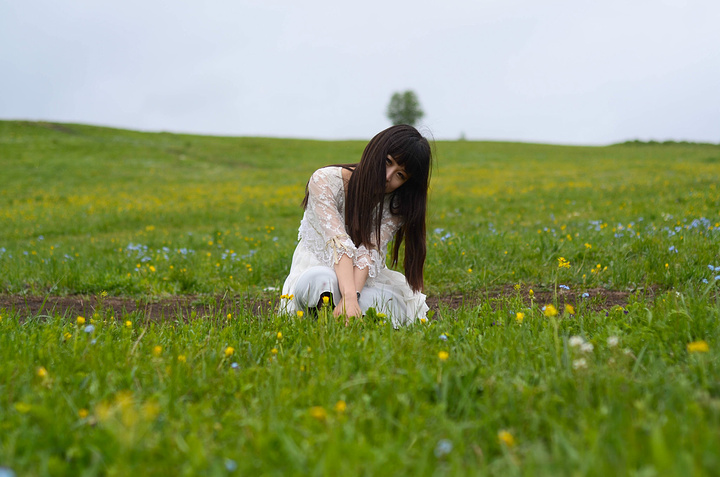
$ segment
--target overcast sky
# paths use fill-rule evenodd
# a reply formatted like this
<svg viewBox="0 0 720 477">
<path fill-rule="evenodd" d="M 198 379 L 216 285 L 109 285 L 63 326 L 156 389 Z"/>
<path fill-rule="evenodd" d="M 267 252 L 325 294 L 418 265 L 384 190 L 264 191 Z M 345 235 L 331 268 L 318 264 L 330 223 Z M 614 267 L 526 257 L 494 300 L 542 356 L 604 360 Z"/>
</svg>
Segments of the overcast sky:
<svg viewBox="0 0 720 477">
<path fill-rule="evenodd" d="M 458 138 L 576 144 L 605 144 L 631 139 L 682 140 L 720 142 L 720 0 L 472 0 L 335 2 L 312 0 L 172 0 L 0 0 L 0 118 L 77 122 L 136 129 L 224 135 L 294 137 L 327 139 L 368 138 L 391 124 L 384 114 L 392 92 L 414 89 L 426 114 L 421 124 L 437 139 Z"/>
</svg>

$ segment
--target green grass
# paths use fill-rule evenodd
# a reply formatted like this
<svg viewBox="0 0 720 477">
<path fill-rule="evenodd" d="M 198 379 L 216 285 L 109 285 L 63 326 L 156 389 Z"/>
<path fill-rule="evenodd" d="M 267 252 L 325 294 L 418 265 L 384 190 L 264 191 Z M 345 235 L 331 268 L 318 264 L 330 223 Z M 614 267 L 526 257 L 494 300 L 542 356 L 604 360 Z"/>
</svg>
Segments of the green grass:
<svg viewBox="0 0 720 477">
<path fill-rule="evenodd" d="M 8 293 L 46 294 L 107 293 L 127 295 L 252 293 L 283 282 L 296 241 L 302 211 L 298 205 L 310 172 L 325 164 L 356 161 L 365 145 L 361 142 L 331 142 L 246 138 L 227 138 L 141 133 L 76 125 L 0 122 L 0 167 L 4 172 L 0 195 L 1 289 Z M 592 148 L 500 143 L 438 142 L 430 206 L 427 293 L 471 292 L 517 282 L 546 286 L 555 279 L 555 261 L 562 256 L 574 266 L 561 279 L 577 286 L 631 289 L 650 286 L 681 287 L 711 278 L 706 265 L 717 264 L 720 227 L 720 147 L 705 145 L 624 145 Z M 590 273 L 600 262 L 603 273 Z"/>
<path fill-rule="evenodd" d="M 3 383 L 0 410 L 2 443 L 0 459 L 24 475 L 115 475 L 144 474 L 226 475 L 227 458 L 238 466 L 237 474 L 361 474 L 616 475 L 711 475 L 720 463 L 720 390 L 717 351 L 719 307 L 704 296 L 677 295 L 672 291 L 650 304 L 639 298 L 624 311 L 594 312 L 579 308 L 575 317 L 546 318 L 537 305 L 527 311 L 516 297 L 445 313 L 446 319 L 399 330 L 371 321 L 346 328 L 335 321 L 256 317 L 240 310 L 229 318 L 216 314 L 189 321 L 144 322 L 141 315 L 110 319 L 99 309 L 90 333 L 71 319 L 40 317 L 21 322 L 19 315 L 4 316 L 0 326 L 0 374 Z M 711 353 L 688 354 L 687 342 L 708 337 Z M 582 352 L 567 342 L 575 334 L 594 344 L 593 352 Z M 500 431 L 510 432 L 516 444 L 506 446 L 497 438 Z M 522 308 L 526 314 L 522 324 L 516 323 L 514 312 Z M 620 338 L 617 347 L 606 344 L 610 335 Z M 452 448 L 445 456 L 439 452 L 445 440 Z M 449 353 L 445 362 L 437 356 L 442 351 Z M 343 412 L 336 409 L 339 401 L 347 404 Z"/>
<path fill-rule="evenodd" d="M 203 316 L 171 316 L 157 323 L 140 313 L 120 316 L 101 306 L 85 322 L 52 313 L 35 316 L 0 308 L 0 464 L 22 475 L 466 475 L 715 475 L 720 464 L 719 274 L 720 252 L 720 147 L 707 145 L 623 145 L 590 148 L 508 143 L 439 142 L 431 194 L 426 282 L 428 295 L 466 294 L 467 304 L 458 309 L 441 308 L 432 321 L 397 330 L 370 318 L 346 328 L 332 320 L 250 314 L 243 296 L 261 296 L 272 301 L 287 272 L 302 211 L 298 207 L 308 175 L 320 165 L 357 160 L 364 143 L 211 137 L 142 133 L 84 126 L 0 121 L 0 290 L 13 295 L 79 294 L 145 297 L 180 294 L 224 295 L 231 317 L 218 310 Z M 581 291 L 599 289 L 631 291 L 626 307 L 606 307 L 601 299 L 581 299 Z M 547 303 L 530 300 L 527 289 L 556 291 L 561 284 L 572 289 L 574 315 L 557 296 Z M 496 299 L 482 299 L 489 291 L 522 285 Z M 578 337 L 594 346 L 590 352 L 571 345 Z M 542 307 L 554 304 L 559 316 L 546 316 Z M 571 267 L 557 267 L 562 256 Z"/>
</svg>

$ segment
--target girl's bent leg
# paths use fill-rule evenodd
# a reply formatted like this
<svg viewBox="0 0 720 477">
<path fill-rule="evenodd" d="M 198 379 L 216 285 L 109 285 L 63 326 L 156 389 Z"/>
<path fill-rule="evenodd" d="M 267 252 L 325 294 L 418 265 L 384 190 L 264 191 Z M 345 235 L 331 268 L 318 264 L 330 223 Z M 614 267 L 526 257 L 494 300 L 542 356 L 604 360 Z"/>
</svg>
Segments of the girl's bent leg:
<svg viewBox="0 0 720 477">
<path fill-rule="evenodd" d="M 302 310 L 318 306 L 320 300 L 323 293 L 332 293 L 334 303 L 339 303 L 340 295 L 338 280 L 334 270 L 328 267 L 320 266 L 316 266 L 308 269 L 299 277 L 295 285 L 293 294 L 295 302 L 298 308 Z"/>
<path fill-rule="evenodd" d="M 392 319 L 393 324 L 404 322 L 406 320 L 407 312 L 404 300 L 394 292 L 388 288 L 364 287 L 359 302 L 360 307 L 364 314 L 370 306 L 378 313 L 383 313 Z"/>
</svg>

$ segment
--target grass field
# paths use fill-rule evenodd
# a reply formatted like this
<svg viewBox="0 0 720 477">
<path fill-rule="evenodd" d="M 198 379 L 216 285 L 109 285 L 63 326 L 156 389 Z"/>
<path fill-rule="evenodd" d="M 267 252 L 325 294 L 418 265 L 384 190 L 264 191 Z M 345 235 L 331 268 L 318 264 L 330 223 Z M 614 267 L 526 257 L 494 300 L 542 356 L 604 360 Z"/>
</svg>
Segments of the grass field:
<svg viewBox="0 0 720 477">
<path fill-rule="evenodd" d="M 357 161 L 365 143 L 216 137 L 145 133 L 77 125 L 0 121 L 0 293 L 0 438 L 0 464 L 20 475 L 285 475 L 289 474 L 382 475 L 717 475 L 720 464 L 720 300 L 720 146 L 684 144 L 584 147 L 472 142 L 437 142 L 430 205 L 426 293 L 441 302 L 432 319 L 398 331 L 372 316 L 347 328 L 329 318 L 281 317 L 271 313 L 296 244 L 304 185 L 313 170 L 325 164 Z M 105 304 L 118 297 L 150 302 L 188 294 L 211 306 L 151 320 L 144 312 L 123 313 Z M 11 297 L 74 295 L 93 301 L 93 310 L 81 317 L 50 307 L 32 315 L 8 303 Z M 270 302 L 260 313 L 247 304 Z M 613 291 L 623 297 L 622 303 L 606 299 Z M 463 296 L 450 307 L 441 298 Z"/>
</svg>

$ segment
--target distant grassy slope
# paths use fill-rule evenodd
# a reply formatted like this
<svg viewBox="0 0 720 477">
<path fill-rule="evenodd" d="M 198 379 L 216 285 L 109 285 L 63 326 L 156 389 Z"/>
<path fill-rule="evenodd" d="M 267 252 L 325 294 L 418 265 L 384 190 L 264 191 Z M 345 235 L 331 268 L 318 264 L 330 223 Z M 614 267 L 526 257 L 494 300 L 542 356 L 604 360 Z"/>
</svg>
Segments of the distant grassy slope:
<svg viewBox="0 0 720 477">
<path fill-rule="evenodd" d="M 298 205 L 310 172 L 325 164 L 358 161 L 365 141 L 322 141 L 217 137 L 137 132 L 80 125 L 0 121 L 0 268 L 0 290 L 11 293 L 97 293 L 136 294 L 249 292 L 280 285 L 288 269 L 302 212 Z M 620 145 L 605 147 L 577 147 L 508 143 L 439 141 L 431 194 L 426 278 L 428 293 L 469 292 L 523 281 L 541 287 L 564 282 L 579 287 L 685 286 L 709 278 L 707 264 L 719 265 L 720 221 L 720 147 L 705 145 Z M 559 270 L 556 265 L 559 256 L 569 259 L 572 268 Z"/>
</svg>

